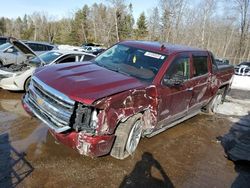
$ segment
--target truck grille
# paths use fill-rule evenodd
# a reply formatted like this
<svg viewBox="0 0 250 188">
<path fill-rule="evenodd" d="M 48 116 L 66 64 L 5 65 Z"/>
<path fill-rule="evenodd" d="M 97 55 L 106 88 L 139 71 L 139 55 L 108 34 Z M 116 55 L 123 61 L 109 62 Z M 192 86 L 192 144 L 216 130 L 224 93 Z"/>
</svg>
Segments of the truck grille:
<svg viewBox="0 0 250 188">
<path fill-rule="evenodd" d="M 67 97 L 67 96 L 43 83 L 42 81 L 35 77 L 33 77 L 28 91 L 26 95 L 25 96 L 24 101 L 29 107 L 32 112 L 40 119 L 44 122 L 52 129 L 58 133 L 71 129 L 70 125 L 71 117 L 74 111 L 75 103 L 76 102 L 72 100 Z"/>
</svg>

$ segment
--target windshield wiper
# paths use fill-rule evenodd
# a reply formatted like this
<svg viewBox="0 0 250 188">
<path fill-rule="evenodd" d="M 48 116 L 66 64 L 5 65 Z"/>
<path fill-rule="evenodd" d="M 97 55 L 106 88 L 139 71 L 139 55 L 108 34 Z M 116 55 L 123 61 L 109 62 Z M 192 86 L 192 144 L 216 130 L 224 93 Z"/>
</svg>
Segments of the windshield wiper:
<svg viewBox="0 0 250 188">
<path fill-rule="evenodd" d="M 122 71 L 120 67 L 116 67 L 108 66 L 109 65 L 99 63 L 95 61 L 96 64 L 109 70 L 123 74 L 128 76 L 132 76 L 126 72 Z"/>
</svg>

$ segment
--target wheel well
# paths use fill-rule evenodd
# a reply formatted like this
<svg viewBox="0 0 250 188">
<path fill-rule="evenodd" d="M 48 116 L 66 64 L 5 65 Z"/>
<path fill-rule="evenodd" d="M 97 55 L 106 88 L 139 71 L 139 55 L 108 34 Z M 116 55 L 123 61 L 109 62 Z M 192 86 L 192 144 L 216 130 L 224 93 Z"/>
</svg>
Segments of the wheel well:
<svg viewBox="0 0 250 188">
<path fill-rule="evenodd" d="M 226 95 L 228 94 L 229 90 L 230 89 L 229 84 L 227 84 L 222 86 L 221 86 L 218 91 L 221 90 L 222 93 L 223 91 L 222 96 L 222 102 L 226 101 L 225 100 Z"/>
<path fill-rule="evenodd" d="M 27 81 L 32 77 L 30 76 L 25 80 L 23 88 L 25 91 L 25 88 Z"/>
</svg>

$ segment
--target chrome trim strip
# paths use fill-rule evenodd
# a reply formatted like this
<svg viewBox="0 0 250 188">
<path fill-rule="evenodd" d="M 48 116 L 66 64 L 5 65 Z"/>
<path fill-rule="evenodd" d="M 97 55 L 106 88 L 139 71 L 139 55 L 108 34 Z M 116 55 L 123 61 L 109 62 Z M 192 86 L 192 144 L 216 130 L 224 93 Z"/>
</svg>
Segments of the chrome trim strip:
<svg viewBox="0 0 250 188">
<path fill-rule="evenodd" d="M 70 129 L 72 128 L 68 126 L 64 126 L 60 128 L 55 128 L 55 126 L 51 125 L 51 122 L 47 119 L 44 118 L 46 117 L 41 117 L 43 116 L 39 114 L 36 110 L 31 107 L 29 103 L 27 97 L 27 93 L 24 98 L 24 103 L 27 105 L 29 109 L 33 114 L 47 125 L 53 130 L 57 133 L 60 133 Z"/>
<path fill-rule="evenodd" d="M 40 108 L 44 111 L 48 111 L 53 110 L 49 113 L 51 113 L 51 115 L 56 116 L 59 118 L 61 118 L 66 121 L 69 122 L 69 120 L 73 112 L 73 110 L 68 111 L 64 111 L 66 110 L 59 107 L 58 108 L 60 109 L 58 109 L 47 101 L 45 98 L 35 91 L 33 86 L 32 84 L 29 88 L 29 98 L 35 103 L 40 106 Z M 37 101 L 39 98 L 43 100 L 44 104 L 43 105 L 39 105 L 37 102 Z"/>
<path fill-rule="evenodd" d="M 48 91 L 51 95 L 56 97 L 63 101 L 67 102 L 68 104 L 73 105 L 75 104 L 75 101 L 72 100 L 67 96 L 51 87 L 47 85 L 39 79 L 37 77 L 33 76 L 32 79 L 33 80 L 46 91 Z"/>
</svg>

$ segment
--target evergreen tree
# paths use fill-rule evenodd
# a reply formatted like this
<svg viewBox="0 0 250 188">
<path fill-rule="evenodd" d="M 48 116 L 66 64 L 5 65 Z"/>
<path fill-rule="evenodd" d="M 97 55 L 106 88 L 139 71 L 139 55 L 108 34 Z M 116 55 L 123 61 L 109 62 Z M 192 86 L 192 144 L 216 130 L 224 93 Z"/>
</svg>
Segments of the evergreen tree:
<svg viewBox="0 0 250 188">
<path fill-rule="evenodd" d="M 144 12 L 142 12 L 139 17 L 137 21 L 136 37 L 138 39 L 145 39 L 146 37 L 148 32 L 147 27 L 146 18 Z"/>
</svg>

